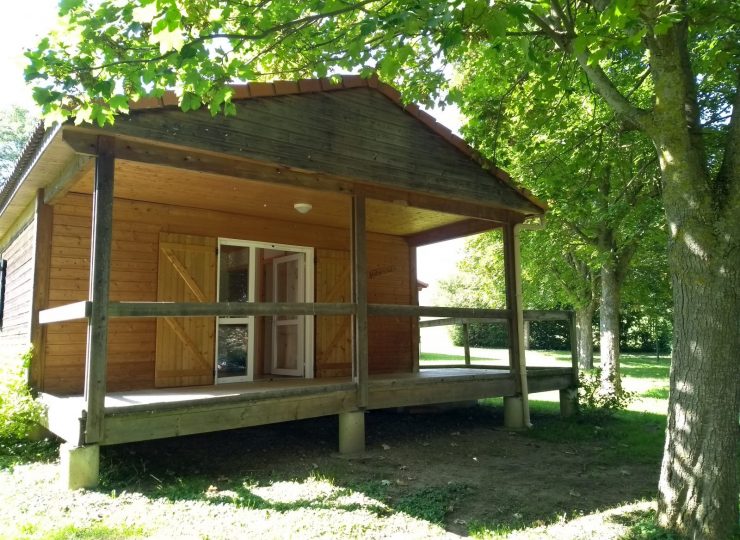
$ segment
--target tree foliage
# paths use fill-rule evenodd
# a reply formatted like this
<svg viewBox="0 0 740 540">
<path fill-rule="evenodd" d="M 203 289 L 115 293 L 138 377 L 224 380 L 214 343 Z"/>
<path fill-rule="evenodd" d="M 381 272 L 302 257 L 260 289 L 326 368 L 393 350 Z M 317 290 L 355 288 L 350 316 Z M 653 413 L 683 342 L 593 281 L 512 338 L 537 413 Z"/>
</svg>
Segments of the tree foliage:
<svg viewBox="0 0 740 540">
<path fill-rule="evenodd" d="M 3 185 L 12 172 L 16 162 L 24 148 L 35 126 L 36 120 L 27 110 L 16 106 L 12 106 L 8 108 L 0 111 L 0 187 Z"/>
</svg>

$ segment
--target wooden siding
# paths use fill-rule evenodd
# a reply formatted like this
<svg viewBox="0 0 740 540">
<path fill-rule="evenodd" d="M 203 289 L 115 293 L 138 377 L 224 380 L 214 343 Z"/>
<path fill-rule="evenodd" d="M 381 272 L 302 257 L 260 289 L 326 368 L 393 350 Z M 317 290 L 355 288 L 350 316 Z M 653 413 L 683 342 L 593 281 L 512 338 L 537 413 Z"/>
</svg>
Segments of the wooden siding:
<svg viewBox="0 0 740 540">
<path fill-rule="evenodd" d="M 346 91 L 272 97 L 236 102 L 237 115 L 212 117 L 205 109 L 185 114 L 175 109 L 134 111 L 107 130 L 118 134 L 242 157 L 372 182 L 378 185 L 480 203 L 527 213 L 541 213 L 540 209 L 508 185 L 496 178 L 440 136 L 432 131 L 377 91 L 361 88 Z"/>
<path fill-rule="evenodd" d="M 33 277 L 33 256 L 35 244 L 34 234 L 35 230 L 33 219 L 23 228 L 1 253 L 0 258 L 7 260 L 6 286 L 3 323 L 0 332 L 0 373 L 6 365 L 10 364 L 29 348 L 30 341 Z"/>
<path fill-rule="evenodd" d="M 349 262 L 349 231 L 341 229 L 259 218 L 213 211 L 117 199 L 114 205 L 111 286 L 111 301 L 157 301 L 158 252 L 159 236 L 162 232 L 271 242 L 315 247 L 317 255 L 317 301 L 322 301 L 320 292 L 322 252 Z M 91 200 L 89 195 L 70 193 L 54 205 L 49 301 L 51 307 L 86 299 L 88 290 Z M 115 320 L 110 322 L 109 341 L 108 390 L 113 391 L 153 388 L 156 341 L 156 323 L 153 319 Z M 48 326 L 43 391 L 54 393 L 77 393 L 82 392 L 86 327 L 85 323 L 65 323 Z M 370 268 L 369 293 L 371 302 L 408 303 L 410 298 L 407 243 L 400 238 L 370 233 L 368 239 Z M 411 328 L 409 318 L 370 318 L 370 372 L 410 371 Z M 346 354 L 334 353 L 329 357 L 317 356 L 316 376 L 327 377 L 346 376 L 350 367 L 351 350 L 346 347 Z M 321 333 L 325 330 L 318 330 L 316 343 L 326 345 Z"/>
</svg>

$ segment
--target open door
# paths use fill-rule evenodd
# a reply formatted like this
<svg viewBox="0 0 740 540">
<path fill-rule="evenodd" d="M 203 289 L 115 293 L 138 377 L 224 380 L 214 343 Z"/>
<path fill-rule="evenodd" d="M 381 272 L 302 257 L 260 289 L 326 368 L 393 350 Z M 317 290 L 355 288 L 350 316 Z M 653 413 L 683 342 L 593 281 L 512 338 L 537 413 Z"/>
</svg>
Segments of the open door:
<svg viewBox="0 0 740 540">
<path fill-rule="evenodd" d="M 214 371 L 215 324 L 213 317 L 163 317 L 157 319 L 157 330 L 155 372 L 155 387 L 209 385 L 213 383 Z M 214 302 L 216 289 L 216 239 L 166 233 L 161 233 L 159 245 L 158 291 L 157 300 L 161 302 Z"/>
<path fill-rule="evenodd" d="M 279 375 L 303 376 L 305 367 L 305 316 L 280 315 L 272 318 L 273 329 L 272 334 L 272 358 L 271 373 Z M 305 255 L 301 253 L 295 253 L 290 255 L 274 258 L 272 262 L 273 301 L 279 303 L 300 303 L 305 302 Z"/>
</svg>

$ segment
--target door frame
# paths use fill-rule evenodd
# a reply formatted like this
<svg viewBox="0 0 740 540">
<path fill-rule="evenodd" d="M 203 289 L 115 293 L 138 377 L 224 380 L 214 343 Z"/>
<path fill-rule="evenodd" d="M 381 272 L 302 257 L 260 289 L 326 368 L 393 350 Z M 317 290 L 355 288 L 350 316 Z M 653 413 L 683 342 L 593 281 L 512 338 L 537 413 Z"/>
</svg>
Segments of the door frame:
<svg viewBox="0 0 740 540">
<path fill-rule="evenodd" d="M 217 243 L 218 251 L 216 259 L 216 299 L 220 294 L 220 266 L 221 262 L 220 249 L 221 245 L 229 245 L 250 248 L 249 261 L 251 271 L 249 275 L 249 298 L 254 299 L 256 291 L 256 249 L 266 249 L 304 254 L 305 259 L 304 276 L 304 291 L 306 303 L 314 303 L 314 247 L 236 239 L 219 237 Z M 242 377 L 233 377 L 219 380 L 217 376 L 218 348 L 218 328 L 220 319 L 226 319 L 236 322 L 233 318 L 222 318 L 216 317 L 215 326 L 214 384 L 227 384 L 231 382 L 254 381 L 255 365 L 255 342 L 254 338 L 255 316 L 236 319 L 240 321 L 244 320 L 248 330 L 247 359 L 247 375 Z M 314 378 L 314 316 L 304 316 L 303 330 L 304 334 L 304 372 L 302 378 Z"/>
</svg>

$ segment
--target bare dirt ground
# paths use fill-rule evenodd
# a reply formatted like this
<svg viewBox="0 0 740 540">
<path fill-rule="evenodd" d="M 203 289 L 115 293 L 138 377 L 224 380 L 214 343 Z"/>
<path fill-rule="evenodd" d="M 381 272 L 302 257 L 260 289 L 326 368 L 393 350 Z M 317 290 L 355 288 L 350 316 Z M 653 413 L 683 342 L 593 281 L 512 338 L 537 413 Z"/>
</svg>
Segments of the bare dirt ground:
<svg viewBox="0 0 740 540">
<path fill-rule="evenodd" d="M 608 441 L 553 442 L 502 429 L 501 407 L 479 407 L 432 413 L 371 412 L 367 416 L 367 452 L 361 456 L 341 456 L 336 453 L 337 429 L 335 417 L 183 438 L 124 445 L 104 450 L 103 456 L 106 473 L 103 489 L 143 493 L 148 496 L 164 495 L 171 498 L 197 498 L 208 492 L 227 491 L 246 482 L 256 486 L 287 482 L 305 482 L 315 477 L 329 479 L 332 485 L 360 492 L 387 505 L 390 512 L 401 511 L 429 522 L 441 517 L 441 525 L 447 532 L 465 536 L 477 528 L 501 524 L 512 528 L 556 522 L 653 496 L 657 483 L 658 463 L 614 463 L 613 458 L 605 459 Z M 551 421 L 549 415 L 532 419 L 539 423 Z"/>
</svg>

